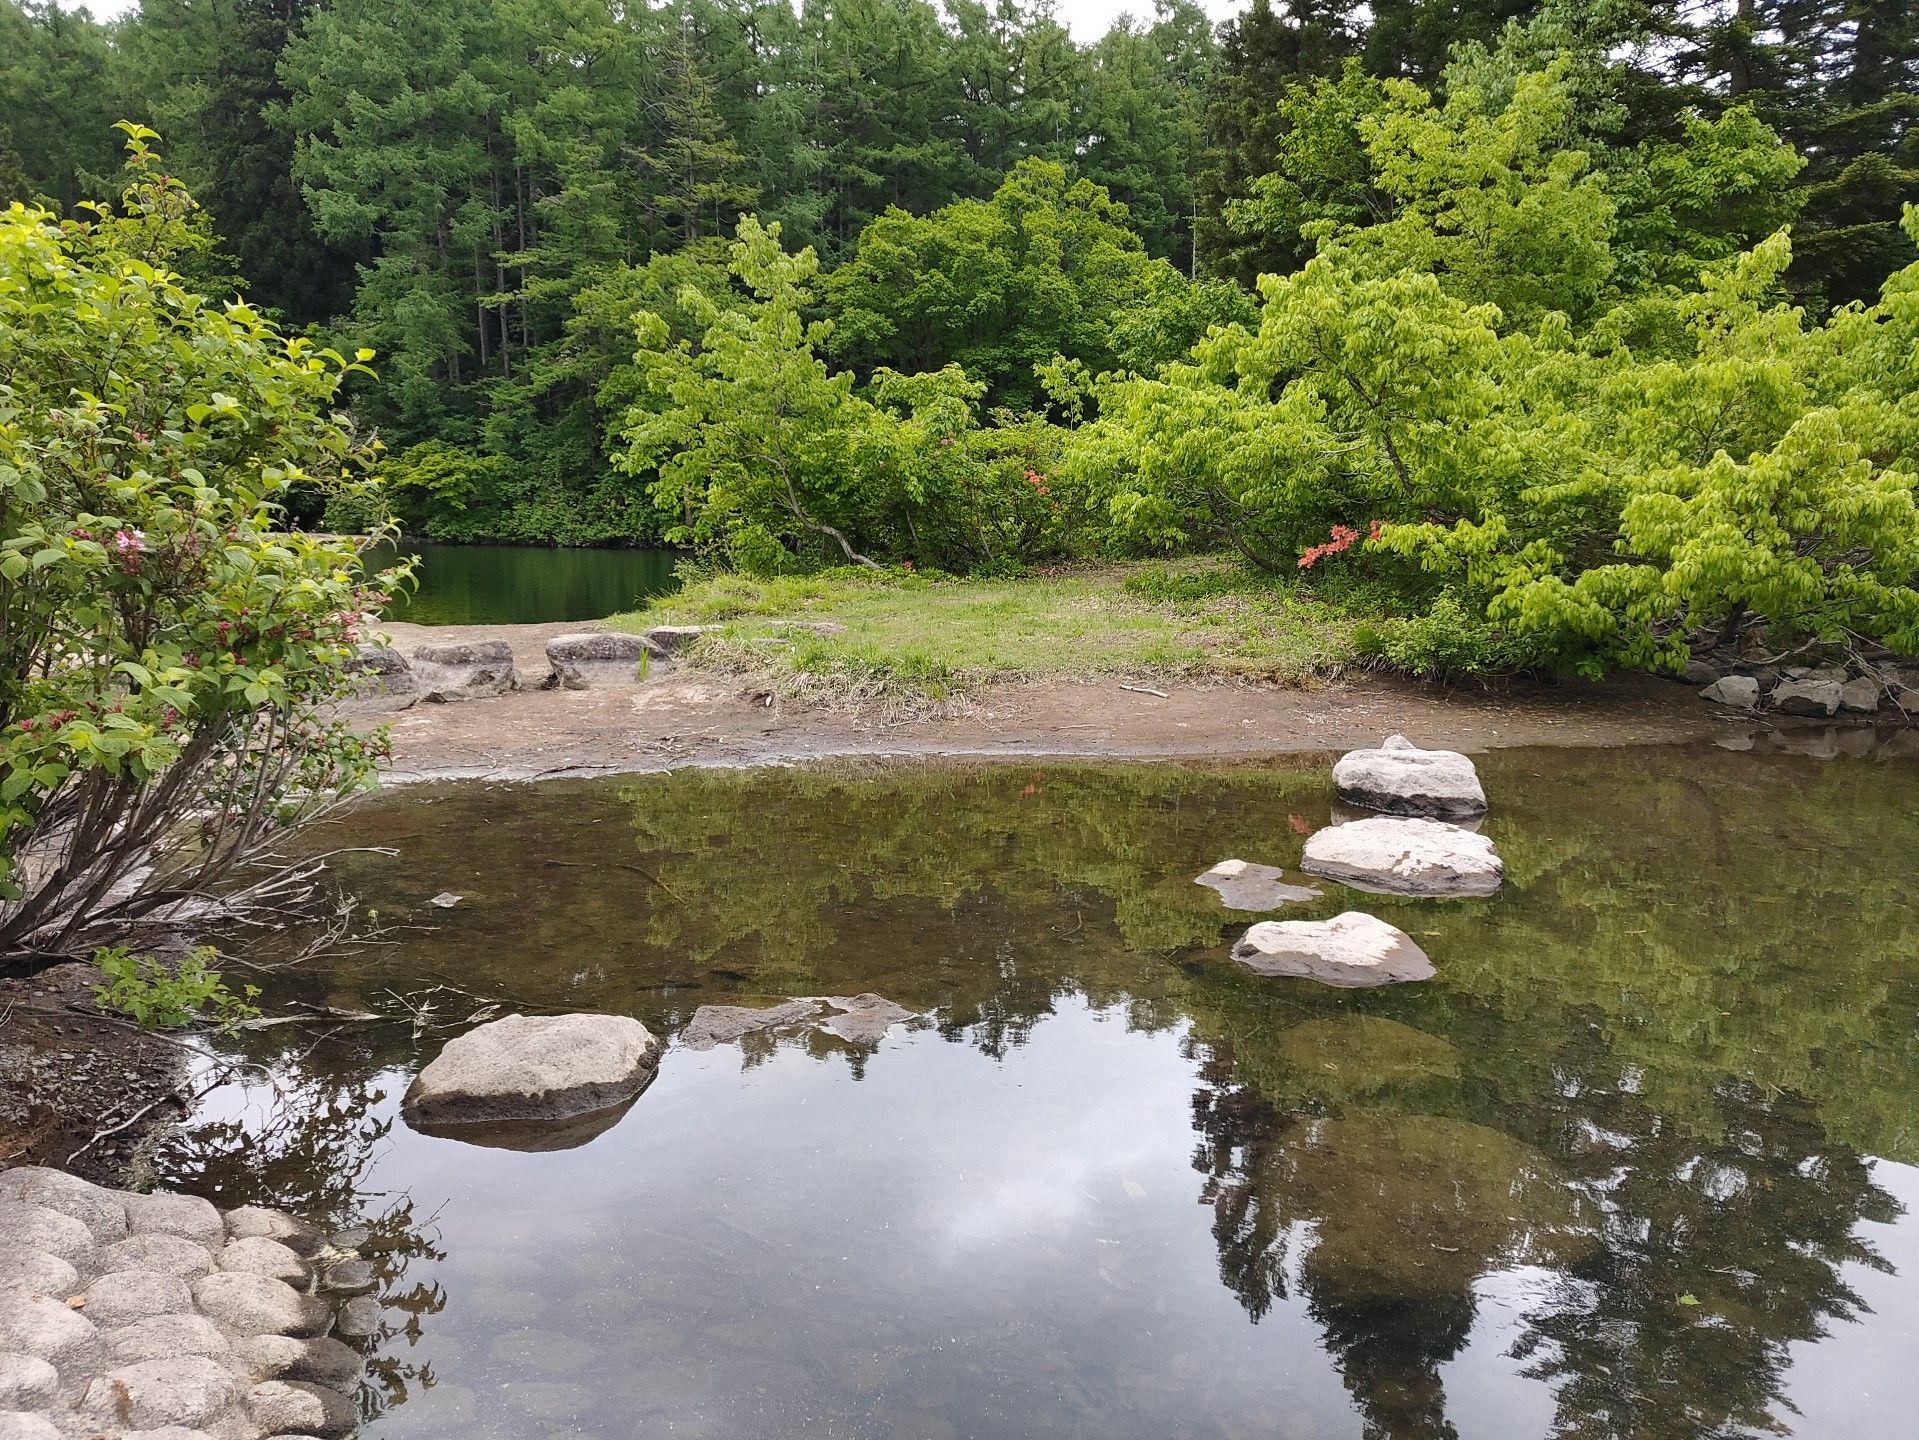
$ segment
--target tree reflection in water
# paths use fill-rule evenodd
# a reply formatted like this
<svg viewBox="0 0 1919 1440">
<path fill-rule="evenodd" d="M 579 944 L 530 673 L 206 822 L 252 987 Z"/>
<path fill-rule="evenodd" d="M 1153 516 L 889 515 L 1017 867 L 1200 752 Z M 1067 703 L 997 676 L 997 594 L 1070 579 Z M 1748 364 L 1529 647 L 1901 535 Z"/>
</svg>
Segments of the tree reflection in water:
<svg viewBox="0 0 1919 1440">
<path fill-rule="evenodd" d="M 1786 1432 L 1788 1348 L 1858 1316 L 1861 1302 L 1840 1273 L 1844 1264 L 1885 1265 L 1858 1233 L 1861 1222 L 1892 1222 L 1901 1212 L 1858 1153 L 1828 1141 L 1804 1100 L 1733 1080 L 1716 1088 L 1716 1130 L 1677 1124 L 1642 1103 L 1626 1076 L 1562 1073 L 1552 1105 L 1520 1107 L 1541 1150 L 1469 1120 L 1366 1109 L 1329 1113 L 1323 1104 L 1279 1105 L 1238 1081 L 1229 1053 L 1207 1057 L 1193 1107 L 1203 1199 L 1212 1206 L 1223 1280 L 1256 1322 L 1297 1289 L 1373 1436 L 1388 1440 L 1454 1437 L 1439 1370 L 1462 1351 L 1476 1322 L 1475 1282 L 1522 1265 L 1548 1277 L 1512 1353 L 1555 1391 L 1555 1437 L 1737 1437 Z"/>
<path fill-rule="evenodd" d="M 163 1183 L 229 1206 L 256 1202 L 282 1208 L 330 1231 L 352 1228 L 368 1232 L 357 1248 L 375 1269 L 379 1319 L 371 1334 L 356 1343 L 370 1354 L 361 1399 L 362 1414 L 371 1420 L 436 1382 L 430 1365 L 403 1358 L 422 1340 L 425 1321 L 445 1308 L 447 1297 L 438 1282 L 408 1281 L 409 1266 L 443 1259 L 432 1221 L 411 1195 L 384 1193 L 368 1178 L 395 1122 L 385 1101 L 406 1079 L 379 1067 L 363 1042 L 338 1032 L 318 1040 L 251 1048 L 249 1063 L 192 1119 L 167 1135 L 152 1158 Z"/>
</svg>

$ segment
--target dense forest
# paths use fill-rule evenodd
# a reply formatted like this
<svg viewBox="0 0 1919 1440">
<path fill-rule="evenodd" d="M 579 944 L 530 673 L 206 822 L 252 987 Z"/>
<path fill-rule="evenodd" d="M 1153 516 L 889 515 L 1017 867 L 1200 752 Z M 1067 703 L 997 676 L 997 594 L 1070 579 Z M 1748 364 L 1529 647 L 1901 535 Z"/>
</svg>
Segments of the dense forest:
<svg viewBox="0 0 1919 1440">
<path fill-rule="evenodd" d="M 118 192 L 119 118 L 141 121 L 199 204 L 208 245 L 178 262 L 191 282 L 372 363 L 351 385 L 354 423 L 385 446 L 386 494 L 409 529 L 449 539 L 685 543 L 757 572 L 835 563 L 981 573 L 1098 551 L 1228 550 L 1267 572 L 1348 567 L 1402 615 L 1381 646 L 1414 669 L 1661 664 L 1699 626 L 1779 625 L 1919 649 L 1919 524 L 1913 517 L 1912 249 L 1903 208 L 1919 197 L 1919 15 L 1898 0 L 1255 2 L 1221 27 L 1181 0 L 1078 43 L 1049 6 L 973 0 L 686 0 L 647 8 L 571 0 L 151 0 L 113 22 L 50 3 L 0 0 L 0 195 L 63 213 Z"/>
</svg>

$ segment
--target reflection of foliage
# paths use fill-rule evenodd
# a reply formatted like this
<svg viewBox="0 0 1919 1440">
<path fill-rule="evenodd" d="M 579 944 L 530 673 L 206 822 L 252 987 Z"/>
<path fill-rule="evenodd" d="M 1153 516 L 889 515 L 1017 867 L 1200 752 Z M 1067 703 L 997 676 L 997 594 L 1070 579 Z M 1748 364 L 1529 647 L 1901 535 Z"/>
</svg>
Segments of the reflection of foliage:
<svg viewBox="0 0 1919 1440">
<path fill-rule="evenodd" d="M 1520 1264 L 1562 1264 L 1590 1244 L 1578 1199 L 1542 1155 L 1491 1127 L 1452 1117 L 1363 1111 L 1329 1115 L 1282 1112 L 1232 1080 L 1231 1062 L 1216 1058 L 1202 1070 L 1206 1084 L 1194 1101 L 1196 1123 L 1204 1138 L 1194 1162 L 1206 1176 L 1201 1195 L 1214 1209 L 1222 1278 L 1256 1321 L 1288 1293 L 1293 1273 L 1370 1427 L 1368 1433 L 1394 1437 L 1451 1436 L 1438 1369 L 1465 1344 L 1475 1312 L 1472 1282 L 1481 1273 Z M 1279 1037 L 1282 1049 L 1323 1059 L 1344 1030 L 1361 1048 L 1383 1022 L 1356 1017 L 1346 1024 L 1313 1022 Z M 1416 1038 L 1409 1051 L 1427 1062 L 1407 1069 L 1415 1083 L 1451 1057 Z"/>
<path fill-rule="evenodd" d="M 344 1007 L 450 974 L 472 991 L 551 1006 L 627 1009 L 670 1034 L 700 1002 L 876 990 L 929 1015 L 939 1034 L 996 1056 L 1020 1045 L 1063 994 L 1126 1010 L 1141 1030 L 1183 1023 L 1203 1080 L 1193 1114 L 1223 1280 L 1255 1319 L 1293 1298 L 1315 1319 L 1375 1434 L 1447 1436 L 1440 1372 L 1471 1332 L 1481 1277 L 1530 1262 L 1556 1276 L 1521 1345 L 1530 1373 L 1555 1384 L 1563 1435 L 1732 1436 L 1763 1426 L 1782 1409 L 1787 1348 L 1855 1312 L 1840 1266 L 1874 1262 L 1855 1231 L 1895 1212 L 1861 1156 L 1919 1159 L 1911 1096 L 1919 1085 L 1919 925 L 1893 857 L 1919 849 L 1906 769 L 1702 751 L 1498 753 L 1481 761 L 1510 882 L 1493 901 L 1367 900 L 1431 949 L 1442 973 L 1432 984 L 1353 993 L 1262 979 L 1225 963 L 1223 940 L 1243 922 L 1191 878 L 1227 854 L 1284 866 L 1331 800 L 1323 758 L 1257 766 L 822 768 L 750 773 L 698 771 L 608 783 L 413 791 L 360 809 L 352 840 L 400 847 L 402 858 L 346 857 L 344 881 L 389 912 L 434 917 L 404 949 L 340 962 L 319 998 Z M 414 1064 L 400 1026 L 365 1034 L 338 1073 Z M 1331 914 L 1351 900 L 1335 888 L 1301 915 Z M 425 908 L 446 887 L 470 897 L 454 912 Z"/>
<path fill-rule="evenodd" d="M 168 1136 L 154 1162 L 160 1177 L 170 1186 L 217 1197 L 221 1205 L 262 1204 L 285 1210 L 327 1230 L 349 1225 L 368 1234 L 356 1248 L 374 1267 L 382 1314 L 360 1399 L 368 1418 L 404 1401 L 410 1383 L 432 1384 L 421 1367 L 401 1360 L 393 1342 L 403 1339 L 409 1349 L 420 1340 L 422 1318 L 443 1310 L 446 1296 L 435 1282 L 404 1283 L 413 1262 L 444 1259 L 433 1234 L 431 1215 L 422 1215 L 410 1195 L 384 1196 L 368 1184 L 369 1173 L 394 1124 L 387 1095 L 395 1086 L 357 1042 L 332 1039 L 302 1049 L 255 1047 L 235 1083 L 211 1116 L 190 1121 Z"/>
<path fill-rule="evenodd" d="M 1873 1183 L 1868 1162 L 1825 1138 L 1809 1106 L 1772 1100 L 1754 1085 L 1728 1083 L 1715 1096 L 1724 1131 L 1704 1141 L 1666 1123 L 1616 1084 L 1599 1083 L 1567 1099 L 1567 1121 L 1585 1121 L 1587 1175 L 1579 1183 L 1602 1214 L 1600 1248 L 1562 1277 L 1520 1348 L 1534 1377 L 1558 1382 L 1559 1435 L 1592 1439 L 1640 1431 L 1647 1411 L 1684 1408 L 1684 1435 L 1728 1438 L 1778 1429 L 1790 1345 L 1826 1336 L 1829 1320 L 1852 1321 L 1863 1307 L 1841 1274 L 1843 1264 L 1886 1265 L 1854 1231 L 1861 1220 L 1890 1222 L 1900 1211 L 1892 1197 Z"/>
</svg>

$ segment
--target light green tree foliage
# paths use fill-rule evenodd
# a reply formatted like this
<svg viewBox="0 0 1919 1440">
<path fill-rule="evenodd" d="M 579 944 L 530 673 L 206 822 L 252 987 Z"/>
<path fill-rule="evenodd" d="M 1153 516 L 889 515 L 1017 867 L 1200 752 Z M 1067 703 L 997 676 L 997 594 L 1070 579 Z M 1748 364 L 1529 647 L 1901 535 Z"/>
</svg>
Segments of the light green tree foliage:
<svg viewBox="0 0 1919 1440">
<path fill-rule="evenodd" d="M 951 361 L 986 383 L 995 401 L 1018 407 L 1033 405 L 1040 393 L 1033 368 L 1058 353 L 1071 356 L 1098 372 L 1121 363 L 1114 344 L 1115 324 L 1144 299 L 1178 289 L 1186 283 L 1166 261 L 1151 259 L 1127 224 L 1127 210 L 1091 181 L 1071 179 L 1062 165 L 1038 160 L 1020 163 L 988 201 L 960 201 L 921 218 L 893 209 L 865 228 L 854 257 L 829 277 L 824 290 L 835 320 L 831 352 L 860 368 L 932 369 Z"/>
<path fill-rule="evenodd" d="M 633 474 L 653 476 L 653 497 L 679 520 L 668 539 L 727 551 L 739 565 L 763 572 L 820 561 L 878 567 L 877 555 L 951 568 L 975 568 L 1028 549 L 1052 510 L 1027 450 L 1043 445 L 1044 429 L 981 430 L 976 413 L 985 388 L 952 364 L 930 373 L 875 372 L 870 395 L 857 389 L 852 371 L 832 371 L 820 355 L 833 330 L 830 321 L 808 319 L 819 265 L 810 247 L 792 255 L 783 250 L 778 229 L 749 217 L 741 222 L 728 267 L 746 297 L 728 304 L 689 284 L 677 297 L 678 312 L 693 333 L 678 335 L 662 312 L 641 311 L 622 466 Z"/>
<path fill-rule="evenodd" d="M 1676 255 L 1669 272 L 1700 275 L 1692 287 L 1646 286 L 1610 303 L 1615 204 L 1582 152 L 1553 148 L 1566 120 L 1567 84 L 1551 69 L 1521 79 L 1498 115 L 1457 93 L 1441 108 L 1390 85 L 1386 117 L 1362 122 L 1394 217 L 1374 226 L 1327 228 L 1319 256 L 1293 277 L 1263 279 L 1260 323 L 1218 332 L 1160 379 L 1112 381 L 1098 391 L 1102 419 L 1077 434 L 1068 471 L 1128 541 L 1157 547 L 1223 539 L 1266 566 L 1345 566 L 1383 578 L 1423 616 L 1381 629 L 1371 640 L 1387 657 L 1420 670 L 1549 667 L 1596 673 L 1613 664 L 1655 667 L 1683 660 L 1689 639 L 1919 649 L 1919 525 L 1910 442 L 1911 364 L 1898 350 L 1910 335 L 1913 275 L 1895 276 L 1883 305 L 1813 328 L 1776 298 L 1791 249 L 1783 232 L 1732 258 Z M 1654 150 L 1646 173 L 1697 175 L 1723 169 L 1724 138 L 1743 154 L 1758 143 L 1739 116 L 1692 132 L 1709 154 L 1682 166 Z M 1659 234 L 1675 245 L 1690 231 L 1685 204 L 1655 206 Z"/>
<path fill-rule="evenodd" d="M 268 846 L 287 823 L 369 780 L 381 743 L 328 721 L 327 709 L 353 682 L 348 660 L 369 595 L 354 542 L 275 530 L 296 485 L 350 491 L 372 453 L 331 409 L 342 379 L 357 363 L 282 335 L 246 305 L 214 305 L 184 287 L 172 265 L 204 242 L 184 221 L 193 203 L 146 145 L 152 133 L 130 126 L 131 180 L 120 209 L 67 223 L 19 204 L 0 215 L 0 851 L 0 954 L 70 952 L 88 931 L 126 922 L 183 893 L 198 893 Z"/>
</svg>

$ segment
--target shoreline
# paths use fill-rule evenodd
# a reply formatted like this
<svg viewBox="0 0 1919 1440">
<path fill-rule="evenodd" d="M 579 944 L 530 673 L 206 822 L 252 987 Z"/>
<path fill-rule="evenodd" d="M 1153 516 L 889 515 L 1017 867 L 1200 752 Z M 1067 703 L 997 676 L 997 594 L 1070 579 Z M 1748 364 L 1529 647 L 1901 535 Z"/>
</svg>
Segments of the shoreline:
<svg viewBox="0 0 1919 1440">
<path fill-rule="evenodd" d="M 608 628 L 599 622 L 428 627 L 395 621 L 381 628 L 403 654 L 420 644 L 507 639 L 525 689 L 502 697 L 366 709 L 364 724 L 390 724 L 394 753 L 386 784 L 467 779 L 513 781 L 658 772 L 693 766 L 746 767 L 826 760 L 1021 759 L 1133 761 L 1241 759 L 1357 748 L 1401 732 L 1422 746 L 1476 752 L 1520 746 L 1599 747 L 1678 743 L 1830 727 L 1724 712 L 1699 700 L 1693 687 L 1650 676 L 1620 676 L 1607 681 L 1446 687 L 1372 672 L 1348 673 L 1304 687 L 1157 676 L 993 681 L 955 702 L 913 712 L 781 698 L 752 677 L 667 662 L 655 664 L 646 680 L 597 684 L 586 690 L 542 690 L 545 640 L 555 635 Z"/>
</svg>

